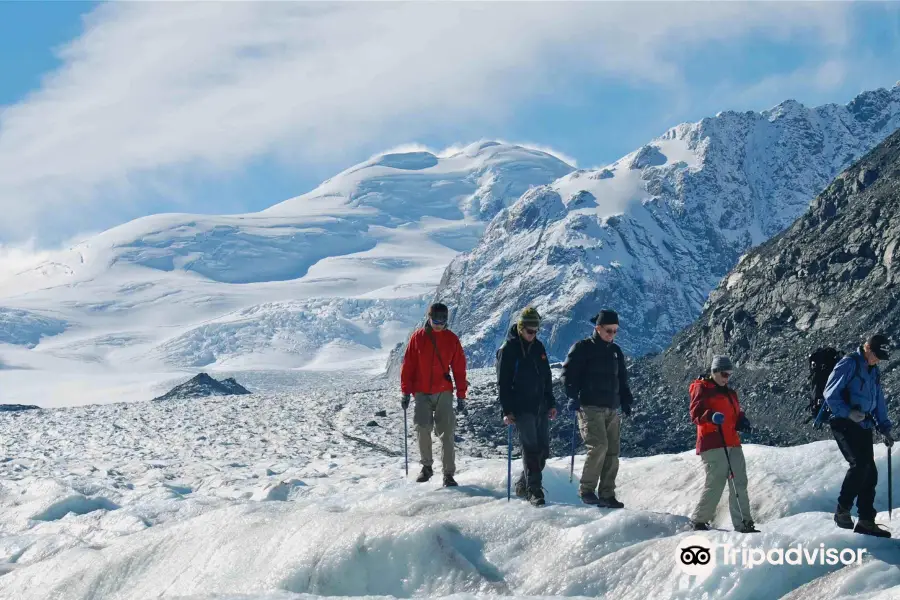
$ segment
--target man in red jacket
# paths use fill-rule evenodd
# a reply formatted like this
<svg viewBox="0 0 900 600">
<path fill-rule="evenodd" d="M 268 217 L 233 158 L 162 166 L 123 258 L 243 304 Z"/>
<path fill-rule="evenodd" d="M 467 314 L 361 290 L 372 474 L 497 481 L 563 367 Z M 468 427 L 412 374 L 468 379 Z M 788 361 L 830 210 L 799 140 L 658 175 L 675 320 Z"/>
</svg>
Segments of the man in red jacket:
<svg viewBox="0 0 900 600">
<path fill-rule="evenodd" d="M 697 379 L 689 386 L 691 420 L 697 425 L 697 436 L 696 451 L 703 461 L 706 477 L 701 498 L 691 518 L 696 530 L 708 530 L 710 522 L 714 520 L 717 507 L 726 483 L 731 479 L 733 484 L 729 488 L 729 505 L 732 522 L 736 531 L 747 533 L 757 533 L 752 520 L 747 489 L 746 467 L 738 432 L 751 429 L 749 422 L 740 407 L 736 391 L 727 386 L 734 369 L 728 356 L 716 356 L 712 362 L 710 376 Z"/>
<path fill-rule="evenodd" d="M 416 481 L 426 483 L 433 475 L 432 428 L 441 440 L 442 448 L 443 486 L 457 486 L 453 477 L 456 469 L 454 439 L 456 420 L 453 404 L 453 389 L 455 380 L 457 399 L 456 411 L 464 412 L 467 387 L 466 372 L 466 358 L 458 337 L 446 327 L 448 319 L 448 309 L 443 303 L 435 303 L 429 308 L 427 325 L 413 333 L 406 350 L 401 371 L 402 406 L 404 410 L 409 406 L 411 393 L 415 396 L 414 423 L 416 427 L 422 470 Z"/>
</svg>

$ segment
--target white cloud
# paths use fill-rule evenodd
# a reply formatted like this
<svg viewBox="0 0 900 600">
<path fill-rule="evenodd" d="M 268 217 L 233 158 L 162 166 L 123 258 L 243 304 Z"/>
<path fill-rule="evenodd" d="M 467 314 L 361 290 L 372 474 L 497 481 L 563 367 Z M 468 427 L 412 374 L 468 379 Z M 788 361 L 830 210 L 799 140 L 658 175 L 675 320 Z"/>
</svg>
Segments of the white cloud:
<svg viewBox="0 0 900 600">
<path fill-rule="evenodd" d="M 683 86 L 681 62 L 698 45 L 731 40 L 751 33 L 781 40 L 804 35 L 818 43 L 845 44 L 847 6 L 829 3 L 315 3 L 296 2 L 216 3 L 114 3 L 100 6 L 85 19 L 85 32 L 60 52 L 64 64 L 31 95 L 0 114 L 0 240 L 60 229 L 66 231 L 91 226 L 91 215 L 135 198 L 134 191 L 144 186 L 169 187 L 187 172 L 215 174 L 240 167 L 267 154 L 289 162 L 330 161 L 385 139 L 396 141 L 439 135 L 452 138 L 478 137 L 479 127 L 510 118 L 517 105 L 534 96 L 561 95 L 587 77 L 603 76 L 675 88 Z"/>
</svg>

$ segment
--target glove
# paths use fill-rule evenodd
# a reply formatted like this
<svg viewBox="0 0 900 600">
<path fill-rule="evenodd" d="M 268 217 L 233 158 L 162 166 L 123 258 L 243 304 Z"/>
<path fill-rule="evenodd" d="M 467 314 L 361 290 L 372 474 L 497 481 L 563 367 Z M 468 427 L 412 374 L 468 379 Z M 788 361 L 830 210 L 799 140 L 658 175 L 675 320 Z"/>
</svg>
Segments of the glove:
<svg viewBox="0 0 900 600">
<path fill-rule="evenodd" d="M 402 396 L 401 405 L 402 409 L 406 410 L 409 406 L 410 402 L 410 394 L 405 394 Z"/>
<path fill-rule="evenodd" d="M 632 409 L 630 404 L 622 404 L 621 407 L 622 413 L 626 416 L 630 416 L 632 412 Z"/>
<path fill-rule="evenodd" d="M 888 448 L 892 447 L 894 443 L 894 439 L 891 434 L 888 432 L 883 434 L 884 438 L 884 443 Z"/>
<path fill-rule="evenodd" d="M 580 401 L 576 398 L 568 398 L 567 409 L 570 411 L 578 411 L 580 408 Z"/>
<path fill-rule="evenodd" d="M 515 418 L 513 414 L 511 413 L 507 413 L 504 417 L 504 424 L 506 425 L 510 425 L 515 423 Z"/>
<path fill-rule="evenodd" d="M 738 421 L 736 428 L 737 431 L 749 431 L 752 429 L 748 418 L 743 414 Z"/>
<path fill-rule="evenodd" d="M 851 409 L 848 416 L 853 422 L 858 423 L 862 422 L 865 418 L 865 413 L 857 409 Z"/>
<path fill-rule="evenodd" d="M 458 398 L 456 408 L 457 413 L 467 416 L 468 412 L 465 402 L 464 398 Z"/>
<path fill-rule="evenodd" d="M 723 414 L 719 412 L 717 412 L 712 415 L 711 419 L 713 423 L 717 425 L 721 425 L 724 422 L 725 418 Z"/>
</svg>

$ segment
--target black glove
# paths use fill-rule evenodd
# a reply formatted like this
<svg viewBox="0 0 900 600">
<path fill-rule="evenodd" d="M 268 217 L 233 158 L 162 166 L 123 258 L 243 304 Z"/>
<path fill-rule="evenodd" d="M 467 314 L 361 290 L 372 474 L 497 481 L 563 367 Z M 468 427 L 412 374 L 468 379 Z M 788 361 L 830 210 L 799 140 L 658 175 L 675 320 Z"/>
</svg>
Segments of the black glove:
<svg viewBox="0 0 900 600">
<path fill-rule="evenodd" d="M 456 407 L 457 413 L 467 416 L 468 412 L 464 399 L 458 397 Z"/>
<path fill-rule="evenodd" d="M 878 427 L 877 431 L 883 435 L 884 439 L 884 444 L 889 448 L 893 446 L 894 440 L 890 432 L 890 429 L 883 427 Z"/>
<path fill-rule="evenodd" d="M 622 413 L 626 416 L 630 416 L 632 412 L 632 409 L 630 404 L 622 404 L 621 407 Z"/>
<path fill-rule="evenodd" d="M 747 432 L 751 431 L 752 428 L 748 418 L 743 414 L 738 421 L 736 425 L 736 430 L 742 432 L 746 431 Z"/>
<path fill-rule="evenodd" d="M 408 409 L 410 402 L 410 394 L 405 394 L 402 396 L 401 405 L 402 409 L 404 410 Z"/>
</svg>

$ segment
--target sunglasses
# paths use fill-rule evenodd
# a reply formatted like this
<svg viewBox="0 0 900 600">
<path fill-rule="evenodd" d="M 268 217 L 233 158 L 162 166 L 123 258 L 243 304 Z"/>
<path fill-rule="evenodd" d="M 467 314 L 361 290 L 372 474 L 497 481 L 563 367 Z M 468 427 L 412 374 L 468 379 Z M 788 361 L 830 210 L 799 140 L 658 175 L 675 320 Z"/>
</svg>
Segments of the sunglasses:
<svg viewBox="0 0 900 600">
<path fill-rule="evenodd" d="M 732 375 L 732 372 L 718 372 L 718 374 L 727 379 L 728 377 L 729 379 Z"/>
<path fill-rule="evenodd" d="M 538 331 L 538 329 L 528 328 L 524 328 L 523 331 L 528 334 L 531 335 L 535 335 Z"/>
<path fill-rule="evenodd" d="M 436 326 L 443 326 L 447 323 L 447 319 L 431 318 L 432 324 Z"/>
<path fill-rule="evenodd" d="M 618 328 L 610 328 L 604 327 L 602 328 L 604 332 L 610 335 L 616 335 L 618 331 Z"/>
</svg>

